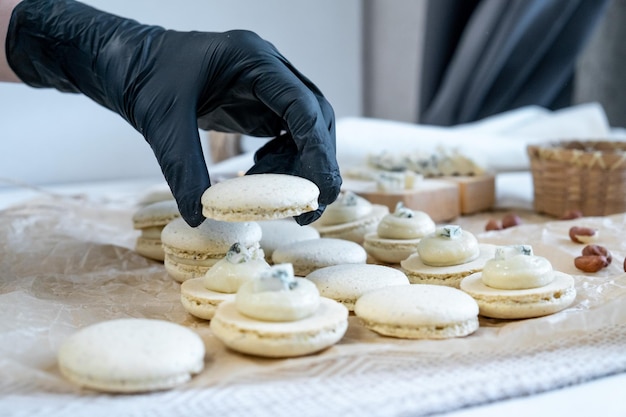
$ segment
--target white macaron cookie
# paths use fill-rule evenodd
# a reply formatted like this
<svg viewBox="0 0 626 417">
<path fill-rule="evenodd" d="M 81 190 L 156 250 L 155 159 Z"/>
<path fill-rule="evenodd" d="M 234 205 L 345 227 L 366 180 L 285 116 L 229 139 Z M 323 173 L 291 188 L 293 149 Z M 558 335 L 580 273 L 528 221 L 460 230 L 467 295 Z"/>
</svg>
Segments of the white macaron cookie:
<svg viewBox="0 0 626 417">
<path fill-rule="evenodd" d="M 305 240 L 294 242 L 290 244 L 281 246 L 275 249 L 272 256 L 272 260 L 274 264 L 291 263 L 297 276 L 303 277 L 320 268 L 333 265 L 344 264 L 365 264 L 367 259 L 367 254 L 360 244 L 347 240 L 321 237 L 323 238 Z"/>
<path fill-rule="evenodd" d="M 58 364 L 62 375 L 70 381 L 80 386 L 96 390 L 115 393 L 130 393 L 169 389 L 189 381 L 193 375 L 199 373 L 204 367 L 205 346 L 201 338 L 189 328 L 173 323 L 161 320 L 132 318 L 111 320 L 94 324 L 79 330 L 64 341 L 58 352 Z"/>
<path fill-rule="evenodd" d="M 201 198 L 204 216 L 216 220 L 236 222 L 245 221 L 258 221 L 292 217 L 307 212 L 316 210 L 318 206 L 319 189 L 314 183 L 304 178 L 282 174 L 255 174 L 232 178 L 215 184 L 205 191 Z"/>
<path fill-rule="evenodd" d="M 410 283 L 405 274 L 398 269 L 386 266 L 367 264 L 339 264 L 318 269 L 305 276 L 317 286 L 321 296 L 333 299 L 345 305 L 350 311 L 354 311 L 354 306 L 358 298 L 370 291 L 388 286 L 399 285 L 409 285 Z"/>
<path fill-rule="evenodd" d="M 467 336 L 478 329 L 478 305 L 474 299 L 462 291 L 454 288 L 444 286 L 421 284 L 412 284 L 386 287 L 368 292 L 358 299 L 355 306 L 355 314 L 360 319 L 364 326 L 375 332 L 385 336 L 412 339 L 441 339 Z"/>
</svg>

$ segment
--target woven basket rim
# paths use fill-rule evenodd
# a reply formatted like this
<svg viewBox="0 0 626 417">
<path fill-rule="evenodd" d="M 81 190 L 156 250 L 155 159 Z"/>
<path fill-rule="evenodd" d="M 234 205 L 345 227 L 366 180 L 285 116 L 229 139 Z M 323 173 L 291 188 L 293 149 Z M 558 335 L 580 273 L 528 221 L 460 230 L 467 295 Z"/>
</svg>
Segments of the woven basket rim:
<svg viewBox="0 0 626 417">
<path fill-rule="evenodd" d="M 610 170 L 626 169 L 626 141 L 590 140 L 561 140 L 537 144 L 531 144 L 527 146 L 527 153 L 532 162 L 552 161 L 588 169 L 593 168 L 612 171 Z"/>
</svg>

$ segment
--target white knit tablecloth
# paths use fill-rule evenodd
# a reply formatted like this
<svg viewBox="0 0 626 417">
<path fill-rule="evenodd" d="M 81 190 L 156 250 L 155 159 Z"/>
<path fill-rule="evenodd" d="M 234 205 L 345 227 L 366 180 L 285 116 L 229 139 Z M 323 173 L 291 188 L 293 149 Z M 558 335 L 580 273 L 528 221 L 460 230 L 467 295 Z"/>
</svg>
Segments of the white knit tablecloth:
<svg viewBox="0 0 626 417">
<path fill-rule="evenodd" d="M 626 371 L 626 276 L 622 267 L 626 250 L 623 235 L 626 228 L 626 215 L 553 222 L 531 213 L 520 213 L 526 224 L 500 232 L 482 232 L 487 218 L 494 214 L 482 214 L 457 220 L 463 227 L 475 233 L 481 242 L 501 244 L 532 244 L 536 254 L 547 257 L 556 269 L 574 275 L 578 294 L 574 304 L 563 312 L 543 318 L 515 321 L 481 320 L 481 328 L 469 337 L 435 341 L 413 341 L 381 337 L 362 327 L 356 317 L 351 317 L 348 332 L 339 344 L 318 354 L 300 358 L 273 360 L 240 355 L 224 348 L 208 329 L 208 323 L 189 316 L 179 302 L 179 285 L 166 274 L 162 264 L 145 259 L 132 251 L 137 232 L 132 229 L 131 218 L 136 201 L 47 196 L 0 211 L 0 416 L 300 416 L 409 416 L 430 415 L 470 406 L 547 391 Z M 107 395 L 77 388 L 62 378 L 56 366 L 56 351 L 66 337 L 89 323 L 121 317 L 143 317 L 165 319 L 188 326 L 200 334 L 207 347 L 206 368 L 188 384 L 169 391 L 135 395 Z M 596 274 L 581 274 L 572 263 L 583 246 L 569 241 L 567 231 L 573 224 L 600 228 L 600 242 L 614 254 L 613 264 Z"/>
</svg>

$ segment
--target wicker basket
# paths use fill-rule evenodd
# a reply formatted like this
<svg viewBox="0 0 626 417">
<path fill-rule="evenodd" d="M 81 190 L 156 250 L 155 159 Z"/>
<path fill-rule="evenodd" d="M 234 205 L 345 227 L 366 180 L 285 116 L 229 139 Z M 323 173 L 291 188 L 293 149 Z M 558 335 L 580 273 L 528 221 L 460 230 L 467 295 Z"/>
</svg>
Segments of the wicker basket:
<svg viewBox="0 0 626 417">
<path fill-rule="evenodd" d="M 534 208 L 537 212 L 559 217 L 569 210 L 579 210 L 586 216 L 598 216 L 626 212 L 626 142 L 598 141 L 562 141 L 543 145 L 528 145 L 527 150 L 530 160 L 534 189 Z"/>
</svg>

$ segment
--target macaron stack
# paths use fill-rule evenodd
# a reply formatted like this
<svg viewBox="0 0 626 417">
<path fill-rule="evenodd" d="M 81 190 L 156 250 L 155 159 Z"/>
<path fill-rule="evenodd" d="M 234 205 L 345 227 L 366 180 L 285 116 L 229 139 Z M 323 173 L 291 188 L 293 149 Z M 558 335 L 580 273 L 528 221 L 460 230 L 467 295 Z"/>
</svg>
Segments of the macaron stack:
<svg viewBox="0 0 626 417">
<path fill-rule="evenodd" d="M 165 254 L 164 263 L 166 270 L 176 281 L 183 282 L 189 279 L 203 276 L 210 267 L 225 257 L 232 244 L 238 242 L 247 248 L 259 244 L 262 234 L 260 226 L 255 222 L 229 222 L 207 219 L 199 226 L 194 228 L 188 225 L 182 218 L 178 218 L 166 225 L 163 230 L 161 236 L 163 248 Z"/>
<path fill-rule="evenodd" d="M 142 234 L 136 239 L 135 248 L 136 252 L 148 258 L 160 261 L 164 261 L 164 253 L 161 240 L 161 233 L 164 227 L 173 220 L 180 217 L 179 211 L 175 201 L 171 199 L 148 204 L 138 209 L 134 214 L 132 218 L 134 229 L 139 230 Z"/>
</svg>

